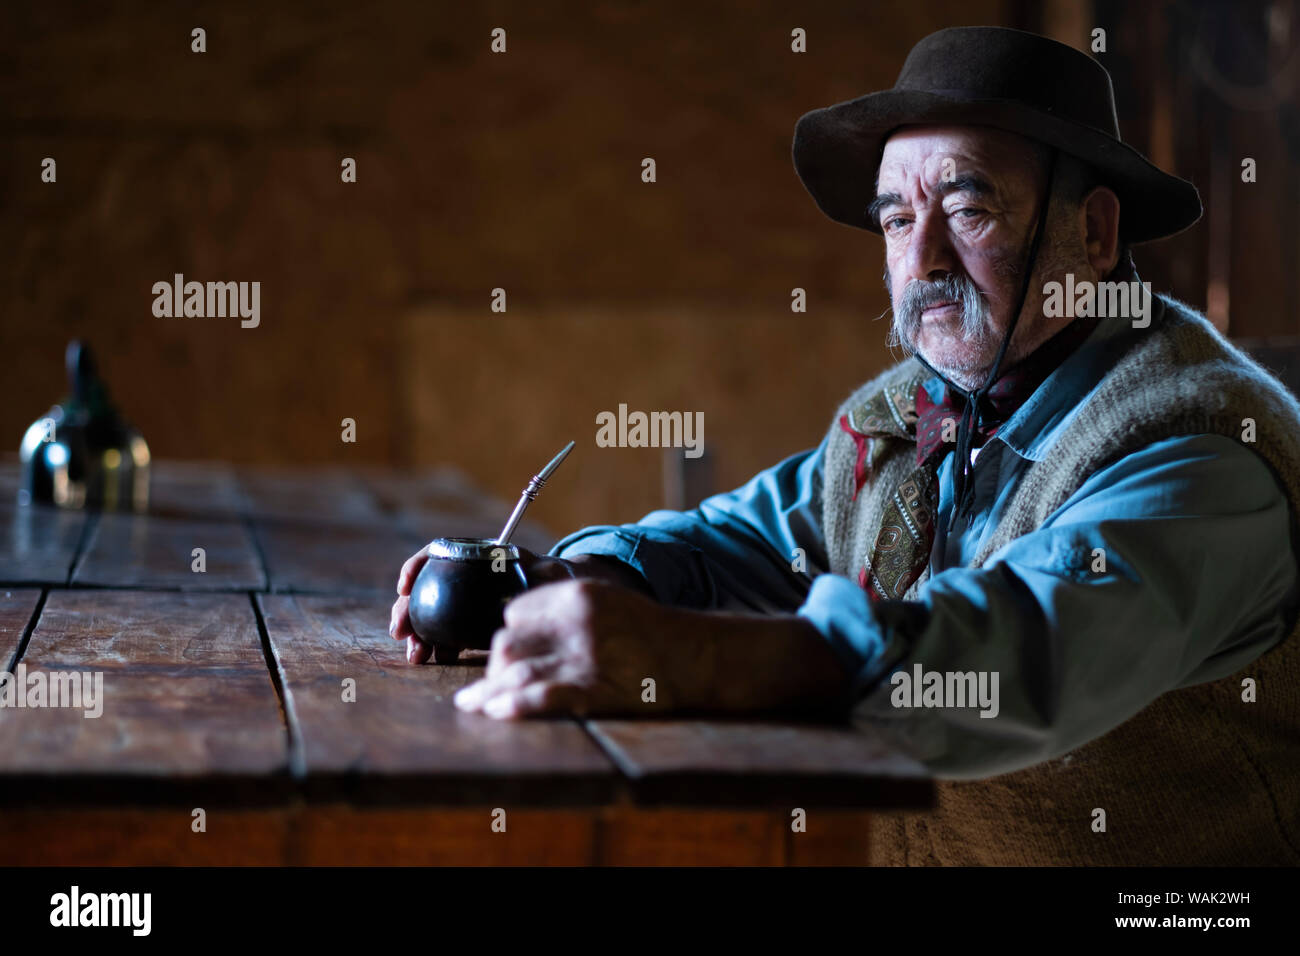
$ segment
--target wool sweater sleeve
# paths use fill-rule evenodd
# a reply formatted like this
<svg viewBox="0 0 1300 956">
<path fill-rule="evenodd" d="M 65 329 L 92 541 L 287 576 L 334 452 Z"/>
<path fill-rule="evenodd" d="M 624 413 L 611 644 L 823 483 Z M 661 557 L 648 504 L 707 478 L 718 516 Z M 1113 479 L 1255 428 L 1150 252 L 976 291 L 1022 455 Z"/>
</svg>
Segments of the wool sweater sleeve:
<svg viewBox="0 0 1300 956">
<path fill-rule="evenodd" d="M 1214 434 L 1166 439 L 1096 472 L 1039 529 L 1010 541 L 977 568 L 953 567 L 934 576 L 902 625 L 884 628 L 895 666 L 860 698 L 853 715 L 856 726 L 890 739 L 944 778 L 977 778 L 1017 770 L 1066 753 L 1120 725 L 1167 691 L 1240 673 L 1289 634 L 1297 607 L 1297 567 L 1290 537 L 1289 506 L 1278 481 L 1261 457 L 1234 440 Z M 925 703 L 923 690 L 932 673 L 953 688 L 946 675 L 982 675 L 990 704 Z"/>
</svg>

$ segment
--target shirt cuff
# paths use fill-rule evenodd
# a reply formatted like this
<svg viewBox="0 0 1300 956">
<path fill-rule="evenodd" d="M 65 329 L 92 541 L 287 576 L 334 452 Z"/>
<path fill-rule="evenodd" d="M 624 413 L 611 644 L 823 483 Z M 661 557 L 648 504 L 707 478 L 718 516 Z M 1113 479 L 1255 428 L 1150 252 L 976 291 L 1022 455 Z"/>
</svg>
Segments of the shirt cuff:
<svg viewBox="0 0 1300 956">
<path fill-rule="evenodd" d="M 796 613 L 810 622 L 824 636 L 852 679 L 851 695 L 856 701 L 875 686 L 900 656 L 898 644 L 881 624 L 864 590 L 846 577 L 827 573 L 815 577 L 804 603 Z"/>
<path fill-rule="evenodd" d="M 660 554 L 659 550 L 652 547 L 641 547 L 646 538 L 643 534 L 612 526 L 598 526 L 578 531 L 560 540 L 549 552 L 552 557 L 567 558 L 584 554 L 608 556 L 618 559 L 632 568 L 646 580 L 656 601 L 671 605 L 681 592 L 684 576 L 680 569 Z"/>
</svg>

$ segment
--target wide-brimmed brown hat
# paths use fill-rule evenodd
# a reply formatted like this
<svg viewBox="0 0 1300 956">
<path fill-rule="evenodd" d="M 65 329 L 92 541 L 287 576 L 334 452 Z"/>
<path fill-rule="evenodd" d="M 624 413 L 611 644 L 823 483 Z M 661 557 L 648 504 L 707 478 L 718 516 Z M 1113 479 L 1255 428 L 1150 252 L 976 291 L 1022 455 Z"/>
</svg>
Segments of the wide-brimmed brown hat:
<svg viewBox="0 0 1300 956">
<path fill-rule="evenodd" d="M 1203 211 L 1195 185 L 1160 170 L 1121 139 L 1110 76 L 1103 66 L 1085 53 L 1035 34 L 1000 27 L 961 27 L 941 30 L 922 39 L 909 53 L 894 88 L 805 113 L 796 124 L 792 155 L 798 175 L 823 212 L 836 221 L 880 234 L 880 226 L 866 211 L 875 196 L 875 181 L 885 141 L 898 127 L 923 124 L 988 125 L 1046 143 L 1091 165 L 1121 200 L 1120 235 L 1133 244 L 1176 234 L 1197 221 Z"/>
</svg>

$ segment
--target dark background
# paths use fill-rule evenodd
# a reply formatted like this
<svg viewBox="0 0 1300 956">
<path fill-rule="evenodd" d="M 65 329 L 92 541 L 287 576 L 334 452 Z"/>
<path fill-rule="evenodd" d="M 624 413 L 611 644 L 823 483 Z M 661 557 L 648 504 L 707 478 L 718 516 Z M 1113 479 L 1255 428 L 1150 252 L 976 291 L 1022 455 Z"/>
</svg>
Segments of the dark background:
<svg viewBox="0 0 1300 956">
<path fill-rule="evenodd" d="M 594 522 L 634 520 L 655 506 L 691 504 L 669 488 L 660 450 L 596 448 L 596 412 L 618 409 L 703 411 L 711 469 L 695 469 L 693 492 L 724 489 L 821 439 L 837 401 L 889 362 L 881 240 L 825 219 L 797 180 L 789 154 L 794 123 L 805 111 L 891 86 L 909 47 L 945 25 L 998 24 L 1034 30 L 1087 50 L 1092 28 L 1104 28 L 1124 136 L 1161 166 L 1198 184 L 1208 215 L 1185 235 L 1135 250 L 1142 278 L 1198 308 L 1296 383 L 1300 192 L 1300 2 L 1013 2 L 934 0 L 881 3 L 808 1 L 795 5 L 741 2 L 170 4 L 8 3 L 0 14 L 0 442 L 15 449 L 25 428 L 63 395 L 63 346 L 77 336 L 97 347 L 115 398 L 160 457 L 290 464 L 459 464 L 487 489 L 508 498 L 570 437 L 579 447 L 530 515 L 559 531 Z M 261 327 L 241 330 L 238 319 L 153 317 L 151 285 L 178 272 L 195 281 L 261 281 Z M 508 53 L 490 53 L 490 30 L 507 29 Z M 57 159 L 58 184 L 39 181 L 43 157 Z M 341 158 L 357 159 L 358 183 L 340 182 Z M 492 288 L 507 289 L 509 312 L 489 311 Z M 793 287 L 807 290 L 809 312 L 790 313 Z M 655 157 L 659 182 L 641 183 L 641 159 Z M 808 53 L 790 52 L 792 28 L 807 30 Z M 193 27 L 207 29 L 207 53 L 190 52 Z M 1242 158 L 1257 160 L 1257 183 L 1241 183 Z M 357 420 L 357 443 L 340 441 L 342 418 Z"/>
</svg>

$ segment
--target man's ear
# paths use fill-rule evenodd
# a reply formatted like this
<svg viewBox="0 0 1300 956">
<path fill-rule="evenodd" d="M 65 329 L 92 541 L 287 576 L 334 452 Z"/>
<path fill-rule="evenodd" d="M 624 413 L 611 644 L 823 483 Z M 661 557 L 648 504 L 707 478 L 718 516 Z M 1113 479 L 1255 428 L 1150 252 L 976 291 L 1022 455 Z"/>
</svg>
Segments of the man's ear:
<svg viewBox="0 0 1300 956">
<path fill-rule="evenodd" d="M 1116 267 L 1118 258 L 1120 204 L 1117 195 L 1110 189 L 1104 186 L 1097 186 L 1082 199 L 1081 209 L 1085 234 L 1085 247 L 1090 265 L 1099 279 L 1103 279 Z"/>
</svg>

